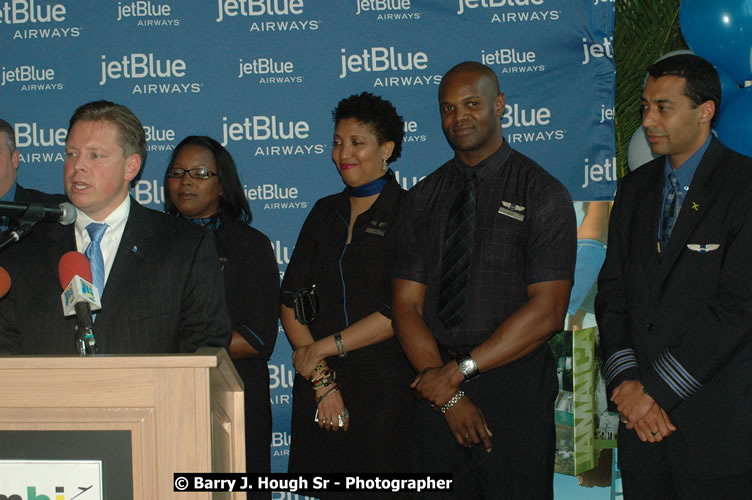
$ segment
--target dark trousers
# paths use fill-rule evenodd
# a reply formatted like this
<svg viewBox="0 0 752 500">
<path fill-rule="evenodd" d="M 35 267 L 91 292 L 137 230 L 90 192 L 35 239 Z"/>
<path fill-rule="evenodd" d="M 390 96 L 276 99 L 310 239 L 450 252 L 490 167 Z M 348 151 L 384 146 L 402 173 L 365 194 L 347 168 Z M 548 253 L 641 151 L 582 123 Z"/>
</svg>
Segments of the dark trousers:
<svg viewBox="0 0 752 500">
<path fill-rule="evenodd" d="M 553 499 L 553 479 L 555 440 L 553 408 L 556 381 L 554 375 L 545 394 L 509 394 L 498 389 L 504 385 L 500 370 L 492 370 L 461 386 L 469 399 L 481 409 L 493 434 L 492 439 L 493 452 L 487 453 L 480 444 L 469 449 L 459 446 L 451 433 L 443 415 L 435 412 L 424 402 L 416 406 L 413 422 L 413 453 L 416 470 L 424 473 L 447 472 L 454 474 L 454 491 L 445 497 L 469 499 Z M 439 498 L 438 493 L 430 493 L 425 498 Z"/>
<path fill-rule="evenodd" d="M 672 466 L 665 443 L 654 444 L 654 453 L 646 457 L 639 469 L 633 466 L 628 469 L 622 467 L 621 472 L 623 492 L 625 500 L 739 500 L 752 498 L 752 471 L 722 477 L 706 479 L 699 479 L 682 473 Z"/>
</svg>

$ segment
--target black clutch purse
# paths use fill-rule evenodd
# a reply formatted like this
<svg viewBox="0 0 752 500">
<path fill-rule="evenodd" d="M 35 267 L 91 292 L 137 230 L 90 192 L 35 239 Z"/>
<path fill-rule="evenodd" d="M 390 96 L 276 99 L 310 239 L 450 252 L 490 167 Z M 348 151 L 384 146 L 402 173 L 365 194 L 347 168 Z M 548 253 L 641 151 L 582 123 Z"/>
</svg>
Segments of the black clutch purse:
<svg viewBox="0 0 752 500">
<path fill-rule="evenodd" d="M 294 298 L 294 310 L 296 320 L 302 324 L 309 324 L 315 320 L 319 309 L 319 302 L 315 284 L 310 287 L 302 289 L 295 293 Z"/>
</svg>

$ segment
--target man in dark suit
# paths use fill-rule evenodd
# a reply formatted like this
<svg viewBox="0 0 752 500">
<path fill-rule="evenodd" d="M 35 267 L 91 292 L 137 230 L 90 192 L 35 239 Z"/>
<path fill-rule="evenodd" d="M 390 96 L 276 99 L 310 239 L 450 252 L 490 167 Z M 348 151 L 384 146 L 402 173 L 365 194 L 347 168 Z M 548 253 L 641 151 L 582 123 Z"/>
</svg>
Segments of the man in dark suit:
<svg viewBox="0 0 752 500">
<path fill-rule="evenodd" d="M 0 201 L 33 202 L 56 204 L 62 203 L 65 199 L 64 195 L 49 194 L 39 191 L 25 188 L 17 183 L 17 173 L 20 156 L 15 144 L 15 132 L 11 124 L 4 120 L 0 119 Z M 10 222 L 7 217 L 0 216 L 0 229 L 6 230 Z"/>
<path fill-rule="evenodd" d="M 678 55 L 651 65 L 642 98 L 644 127 L 653 152 L 663 155 L 624 178 L 617 192 L 610 222 L 607 255 L 599 277 L 596 311 L 605 363 L 604 372 L 611 399 L 620 413 L 619 455 L 625 498 L 752 498 L 752 275 L 752 160 L 729 150 L 711 135 L 711 124 L 719 109 L 721 90 L 718 75 L 710 63 L 694 55 Z"/>
<path fill-rule="evenodd" d="M 221 273 L 212 234 L 191 223 L 142 207 L 129 196 L 129 184 L 137 176 L 145 156 L 145 136 L 141 123 L 128 108 L 105 101 L 97 101 L 79 107 L 71 118 L 67 136 L 64 169 L 64 185 L 68 197 L 78 210 L 76 224 L 65 227 L 55 224 L 38 225 L 28 238 L 0 255 L 0 264 L 8 270 L 13 284 L 10 293 L 0 301 L 0 352 L 23 354 L 76 354 L 74 319 L 63 317 L 57 268 L 60 257 L 69 250 L 84 251 L 98 243 L 98 251 L 89 250 L 102 269 L 99 285 L 103 308 L 97 313 L 94 328 L 98 350 L 102 353 L 142 353 L 191 352 L 204 345 L 229 346 L 230 326 L 226 310 Z M 95 285 L 98 278 L 94 269 Z"/>
</svg>

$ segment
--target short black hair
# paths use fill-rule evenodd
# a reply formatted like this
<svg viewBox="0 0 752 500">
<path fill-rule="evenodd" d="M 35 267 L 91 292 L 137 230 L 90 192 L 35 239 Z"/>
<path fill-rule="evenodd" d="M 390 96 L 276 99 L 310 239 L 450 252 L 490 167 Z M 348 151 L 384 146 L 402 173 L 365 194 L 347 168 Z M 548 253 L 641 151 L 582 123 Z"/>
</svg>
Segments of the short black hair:
<svg viewBox="0 0 752 500">
<path fill-rule="evenodd" d="M 180 212 L 171 200 L 167 179 L 167 173 L 172 167 L 180 151 L 186 146 L 192 145 L 201 147 L 212 153 L 217 167 L 217 172 L 222 191 L 219 202 L 220 210 L 223 216 L 235 220 L 239 220 L 248 224 L 252 221 L 252 213 L 240 183 L 235 163 L 231 155 L 219 142 L 208 136 L 188 136 L 180 142 L 171 155 L 164 178 L 165 200 L 165 212 L 169 214 L 176 214 Z"/>
<path fill-rule="evenodd" d="M 704 59 L 693 54 L 679 54 L 657 61 L 648 68 L 649 75 L 656 79 L 665 76 L 675 76 L 684 78 L 686 82 L 683 94 L 687 96 L 696 107 L 707 101 L 713 101 L 715 105 L 715 113 L 713 119 L 717 116 L 720 109 L 721 95 L 722 94 L 720 80 L 717 72 L 711 63 Z"/>
<path fill-rule="evenodd" d="M 363 124 L 370 126 L 376 135 L 380 145 L 390 141 L 395 144 L 391 156 L 387 159 L 387 163 L 391 163 L 400 157 L 404 135 L 404 120 L 397 112 L 395 107 L 388 101 L 368 92 L 363 92 L 341 100 L 332 113 L 335 125 L 342 119 L 352 118 Z"/>
<path fill-rule="evenodd" d="M 485 76 L 491 79 L 496 95 L 501 93 L 498 77 L 492 68 L 486 65 L 475 61 L 464 61 L 457 64 L 451 68 L 443 75 L 442 80 L 439 86 L 439 94 L 441 94 L 441 89 L 443 85 L 444 79 L 453 74 L 467 72 Z"/>
</svg>

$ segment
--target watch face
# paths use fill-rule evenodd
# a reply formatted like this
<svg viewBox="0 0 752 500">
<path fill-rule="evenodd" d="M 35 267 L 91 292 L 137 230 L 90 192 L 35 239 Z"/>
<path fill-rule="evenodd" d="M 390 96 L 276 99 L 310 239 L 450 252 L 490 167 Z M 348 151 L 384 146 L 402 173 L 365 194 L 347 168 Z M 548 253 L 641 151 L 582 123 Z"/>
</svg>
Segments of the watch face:
<svg viewBox="0 0 752 500">
<path fill-rule="evenodd" d="M 466 358 L 461 361 L 459 366 L 462 373 L 466 376 L 470 376 L 474 374 L 476 370 L 475 362 L 470 358 Z"/>
</svg>

